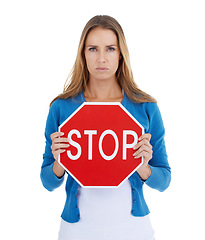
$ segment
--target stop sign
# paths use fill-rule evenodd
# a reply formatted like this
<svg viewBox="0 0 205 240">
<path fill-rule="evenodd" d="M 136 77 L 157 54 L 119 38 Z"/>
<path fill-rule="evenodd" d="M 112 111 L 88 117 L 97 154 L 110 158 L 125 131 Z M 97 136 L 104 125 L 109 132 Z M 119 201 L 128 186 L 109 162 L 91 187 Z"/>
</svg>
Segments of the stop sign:
<svg viewBox="0 0 205 240">
<path fill-rule="evenodd" d="M 59 162 L 72 177 L 83 187 L 117 187 L 129 177 L 143 162 L 143 158 L 134 158 L 133 155 L 134 151 L 133 148 L 137 143 L 139 138 L 144 132 L 144 130 L 140 123 L 119 103 L 97 103 L 85 102 L 70 116 L 59 126 L 59 131 L 64 133 L 64 137 L 68 137 L 70 140 L 68 149 L 59 155 Z"/>
</svg>

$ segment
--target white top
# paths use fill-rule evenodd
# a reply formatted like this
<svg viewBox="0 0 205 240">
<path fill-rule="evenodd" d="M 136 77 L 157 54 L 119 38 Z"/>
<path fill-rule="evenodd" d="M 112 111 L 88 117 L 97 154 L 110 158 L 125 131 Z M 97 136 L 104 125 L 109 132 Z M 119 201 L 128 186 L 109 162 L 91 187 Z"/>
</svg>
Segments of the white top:
<svg viewBox="0 0 205 240">
<path fill-rule="evenodd" d="M 59 240 L 116 240 L 154 240 L 154 232 L 151 225 L 149 215 L 142 217 L 135 217 L 131 215 L 132 202 L 131 187 L 129 180 L 127 180 L 118 188 L 83 188 L 79 187 L 77 196 L 80 213 L 80 221 L 76 223 L 68 223 L 62 220 L 59 235 Z"/>
</svg>

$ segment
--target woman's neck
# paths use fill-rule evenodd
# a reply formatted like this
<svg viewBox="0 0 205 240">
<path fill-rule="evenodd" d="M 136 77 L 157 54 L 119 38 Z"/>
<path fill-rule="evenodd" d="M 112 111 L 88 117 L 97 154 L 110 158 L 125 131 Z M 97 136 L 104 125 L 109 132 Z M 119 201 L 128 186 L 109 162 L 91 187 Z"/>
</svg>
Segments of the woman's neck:
<svg viewBox="0 0 205 240">
<path fill-rule="evenodd" d="M 102 81 L 89 81 L 88 84 L 88 89 L 86 89 L 84 93 L 86 101 L 99 102 L 121 102 L 123 97 L 122 89 L 121 88 L 117 82 L 117 80 L 108 82 L 109 81 L 100 80 Z"/>
</svg>

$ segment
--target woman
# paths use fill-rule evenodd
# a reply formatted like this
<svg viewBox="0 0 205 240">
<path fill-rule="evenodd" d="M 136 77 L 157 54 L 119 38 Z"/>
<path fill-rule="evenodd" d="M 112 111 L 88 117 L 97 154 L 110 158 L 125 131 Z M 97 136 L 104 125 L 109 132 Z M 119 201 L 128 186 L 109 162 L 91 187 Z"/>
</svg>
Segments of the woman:
<svg viewBox="0 0 205 240">
<path fill-rule="evenodd" d="M 130 65 L 128 51 L 123 31 L 121 27 L 117 21 L 111 17 L 107 16 L 95 16 L 86 25 L 82 33 L 80 41 L 76 60 L 67 85 L 65 85 L 64 92 L 58 96 L 52 101 L 47 121 L 45 133 L 46 143 L 44 158 L 41 171 L 41 179 L 45 188 L 52 191 L 61 185 L 65 177 L 65 170 L 59 164 L 57 160 L 59 154 L 65 151 L 69 146 L 69 140 L 60 132 L 58 132 L 58 126 L 65 120 L 85 101 L 100 102 L 121 102 L 124 107 L 142 124 L 145 130 L 145 134 L 140 137 L 138 142 L 134 148 L 134 152 L 133 157 L 138 158 L 144 156 L 144 164 L 132 175 L 118 189 L 100 189 L 94 188 L 88 189 L 81 188 L 75 180 L 68 173 L 66 185 L 66 192 L 67 196 L 65 206 L 62 215 L 62 219 L 59 234 L 59 240 L 106 240 L 111 239 L 150 240 L 154 240 L 154 232 L 150 223 L 149 214 L 149 210 L 144 198 L 142 188 L 144 183 L 151 187 L 160 191 L 164 191 L 169 185 L 171 178 L 170 168 L 168 163 L 164 139 L 164 128 L 161 116 L 155 99 L 138 88 L 134 81 Z"/>
</svg>

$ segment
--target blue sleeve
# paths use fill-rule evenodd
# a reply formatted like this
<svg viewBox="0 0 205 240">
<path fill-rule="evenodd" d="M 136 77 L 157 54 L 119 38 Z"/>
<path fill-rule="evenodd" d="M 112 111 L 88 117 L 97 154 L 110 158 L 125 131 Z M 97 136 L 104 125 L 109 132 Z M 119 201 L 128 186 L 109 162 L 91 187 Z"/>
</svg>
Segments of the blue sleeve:
<svg viewBox="0 0 205 240">
<path fill-rule="evenodd" d="M 40 175 L 41 179 L 43 185 L 47 190 L 52 191 L 58 187 L 63 183 L 64 177 L 60 178 L 59 178 L 54 174 L 53 169 L 53 165 L 55 161 L 51 149 L 52 141 L 50 137 L 51 134 L 58 131 L 59 121 L 59 111 L 57 101 L 55 101 L 50 108 L 49 113 L 47 119 L 45 131 L 45 138 L 46 140 L 45 151 L 43 155 L 43 163 L 41 167 L 41 171 Z"/>
<path fill-rule="evenodd" d="M 147 109 L 149 120 L 149 128 L 148 132 L 152 135 L 150 142 L 153 148 L 153 156 L 151 160 L 149 161 L 149 165 L 151 169 L 151 176 L 144 182 L 150 187 L 156 189 L 160 191 L 163 191 L 167 189 L 170 183 L 171 179 L 171 170 L 169 165 L 168 160 L 165 144 L 164 135 L 165 137 L 165 132 L 164 125 L 162 119 L 161 114 L 157 105 L 158 104 L 152 103 L 148 103 L 148 109 Z"/>
</svg>

